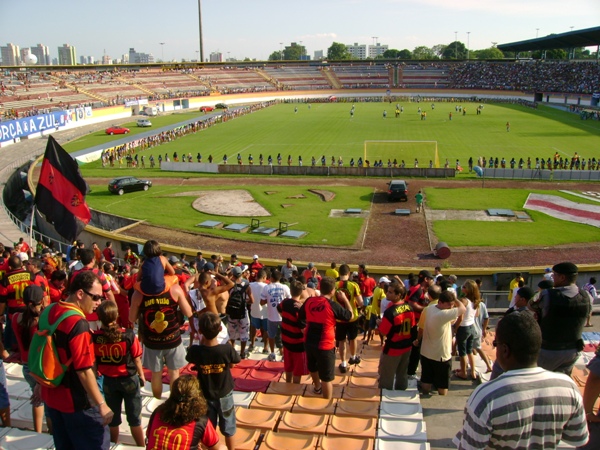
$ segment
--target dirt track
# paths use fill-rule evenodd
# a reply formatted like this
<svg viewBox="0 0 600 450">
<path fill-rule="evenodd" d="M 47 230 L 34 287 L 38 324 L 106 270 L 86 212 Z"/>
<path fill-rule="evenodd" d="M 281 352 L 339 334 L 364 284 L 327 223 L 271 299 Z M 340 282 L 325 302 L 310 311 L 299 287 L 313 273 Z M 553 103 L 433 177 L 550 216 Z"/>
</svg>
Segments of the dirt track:
<svg viewBox="0 0 600 450">
<path fill-rule="evenodd" d="M 374 199 L 364 241 L 362 248 L 348 249 L 244 242 L 163 228 L 144 224 L 127 230 L 130 235 L 145 239 L 156 239 L 162 243 L 199 249 L 206 253 L 238 254 L 247 256 L 257 253 L 262 258 L 284 259 L 290 256 L 299 261 L 364 263 L 379 266 L 416 267 L 437 265 L 445 262 L 452 267 L 461 268 L 541 266 L 545 267 L 562 260 L 570 260 L 577 264 L 597 264 L 600 251 L 600 242 L 549 247 L 523 248 L 452 248 L 452 256 L 445 261 L 432 256 L 424 214 L 414 214 L 415 207 L 414 192 L 427 187 L 464 187 L 481 188 L 481 182 L 476 180 L 459 181 L 423 179 L 410 180 L 410 193 L 408 203 L 389 203 L 384 193 L 385 179 L 327 179 L 319 178 L 317 183 L 321 186 L 368 186 L 379 190 Z M 518 187 L 548 190 L 564 189 L 581 190 L 598 190 L 598 186 L 593 184 L 531 182 L 518 182 Z M 180 179 L 153 179 L 153 184 L 162 185 L 197 186 L 214 185 L 215 178 Z M 315 185 L 315 178 L 291 177 L 269 179 L 269 185 Z M 486 181 L 486 188 L 515 188 L 515 182 L 500 181 Z M 407 218 L 392 215 L 394 209 L 407 207 L 414 212 Z M 265 184 L 265 178 L 244 179 L 245 185 Z M 109 180 L 97 179 L 89 181 L 95 184 L 103 184 Z M 219 183 L 228 184 L 235 179 L 220 178 Z M 438 238 L 431 236 L 434 247 Z M 239 184 L 240 179 L 236 178 L 235 183 Z"/>
</svg>

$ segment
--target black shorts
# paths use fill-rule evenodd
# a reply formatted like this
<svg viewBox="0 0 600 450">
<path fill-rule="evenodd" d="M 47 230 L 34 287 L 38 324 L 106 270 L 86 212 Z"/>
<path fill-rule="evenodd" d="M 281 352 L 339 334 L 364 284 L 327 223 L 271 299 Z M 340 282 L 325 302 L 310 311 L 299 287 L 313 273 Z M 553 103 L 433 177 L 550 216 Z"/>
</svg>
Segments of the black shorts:
<svg viewBox="0 0 600 450">
<path fill-rule="evenodd" d="M 326 382 L 332 381 L 335 377 L 335 348 L 329 350 L 325 350 L 306 348 L 307 365 L 309 372 L 318 372 L 320 380 Z"/>
<path fill-rule="evenodd" d="M 438 361 L 432 360 L 422 355 L 421 356 L 421 366 L 422 370 L 421 377 L 421 382 L 427 384 L 432 384 L 438 389 L 448 389 L 450 380 L 452 364 L 452 360 L 444 361 Z"/>
<path fill-rule="evenodd" d="M 356 339 L 358 335 L 358 321 L 351 322 L 337 322 L 335 329 L 335 340 L 339 342 L 340 341 L 344 341 L 347 339 L 350 341 Z"/>
</svg>

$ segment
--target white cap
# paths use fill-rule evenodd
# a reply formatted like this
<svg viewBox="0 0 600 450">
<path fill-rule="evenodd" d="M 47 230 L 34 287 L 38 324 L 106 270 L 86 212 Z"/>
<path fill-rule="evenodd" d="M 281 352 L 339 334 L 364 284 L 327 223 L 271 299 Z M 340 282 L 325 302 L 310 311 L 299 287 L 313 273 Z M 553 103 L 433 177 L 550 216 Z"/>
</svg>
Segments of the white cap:
<svg viewBox="0 0 600 450">
<path fill-rule="evenodd" d="M 390 280 L 386 277 L 384 276 L 379 279 L 379 283 L 390 283 Z"/>
<path fill-rule="evenodd" d="M 259 256 L 255 254 L 253 257 L 253 260 L 255 260 L 259 259 Z"/>
</svg>

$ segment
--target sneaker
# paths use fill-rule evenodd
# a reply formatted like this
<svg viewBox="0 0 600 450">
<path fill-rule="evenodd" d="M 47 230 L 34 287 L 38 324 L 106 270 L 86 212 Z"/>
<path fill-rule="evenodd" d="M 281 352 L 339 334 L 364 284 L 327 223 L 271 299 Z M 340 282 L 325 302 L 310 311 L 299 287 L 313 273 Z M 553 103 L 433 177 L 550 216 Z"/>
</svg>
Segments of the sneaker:
<svg viewBox="0 0 600 450">
<path fill-rule="evenodd" d="M 267 347 L 264 347 L 262 351 L 262 354 L 269 354 L 269 351 Z"/>
<path fill-rule="evenodd" d="M 408 375 L 408 379 L 411 380 L 415 380 L 419 381 L 419 377 L 415 374 L 411 375 Z"/>
<path fill-rule="evenodd" d="M 240 355 L 240 359 L 242 360 L 246 359 L 247 355 L 246 352 L 242 352 Z"/>
<path fill-rule="evenodd" d="M 274 353 L 270 353 L 268 357 L 268 361 L 275 361 L 276 359 L 276 355 Z"/>
<path fill-rule="evenodd" d="M 346 373 L 347 371 L 347 366 L 345 366 L 340 363 L 339 366 L 338 366 L 341 373 Z"/>
<path fill-rule="evenodd" d="M 351 357 L 349 360 L 349 364 L 352 365 L 358 365 L 361 361 L 360 355 L 355 357 Z"/>
<path fill-rule="evenodd" d="M 253 351 L 254 349 L 254 345 L 252 344 L 250 344 L 247 349 L 247 350 L 249 353 Z"/>
</svg>

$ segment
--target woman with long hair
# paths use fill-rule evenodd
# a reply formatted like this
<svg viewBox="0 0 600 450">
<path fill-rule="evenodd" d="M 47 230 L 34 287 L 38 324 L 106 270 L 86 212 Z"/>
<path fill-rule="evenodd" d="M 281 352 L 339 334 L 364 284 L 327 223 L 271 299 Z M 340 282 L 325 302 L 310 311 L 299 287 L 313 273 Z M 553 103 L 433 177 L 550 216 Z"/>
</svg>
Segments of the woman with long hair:
<svg viewBox="0 0 600 450">
<path fill-rule="evenodd" d="M 121 407 L 124 400 L 127 420 L 137 446 L 144 446 L 144 436 L 141 424 L 141 417 L 142 403 L 140 387 L 145 381 L 141 360 L 142 348 L 132 329 L 123 329 L 117 325 L 118 308 L 115 302 L 108 300 L 104 300 L 97 309 L 98 316 L 101 322 L 101 328 L 92 335 L 98 372 L 103 375 L 103 389 L 106 403 L 115 415 L 109 425 L 111 441 L 117 443 L 119 435 L 119 426 L 121 422 Z"/>
<path fill-rule="evenodd" d="M 467 357 L 470 365 L 470 378 L 475 379 L 477 375 L 475 367 L 473 351 L 473 346 L 475 335 L 475 325 L 474 327 L 476 309 L 473 304 L 478 304 L 481 300 L 480 293 L 476 283 L 472 280 L 466 280 L 462 287 L 463 298 L 458 299 L 463 303 L 466 308 L 465 313 L 459 317 L 454 327 L 456 338 L 457 349 L 459 354 L 460 364 L 460 368 L 454 372 L 457 377 L 463 379 L 469 379 L 469 374 L 467 374 Z"/>
<path fill-rule="evenodd" d="M 146 449 L 161 450 L 170 450 L 176 448 L 183 450 L 197 449 L 200 443 L 210 450 L 217 450 L 225 447 L 220 444 L 218 435 L 207 415 L 207 403 L 201 392 L 198 379 L 191 375 L 182 375 L 173 382 L 169 398 L 153 412 L 150 418 L 146 434 L 147 440 Z"/>
<path fill-rule="evenodd" d="M 12 318 L 12 325 L 19 349 L 22 366 L 23 375 L 33 392 L 36 385 L 36 380 L 29 374 L 28 357 L 31 342 L 33 335 L 37 332 L 39 316 L 44 307 L 43 303 L 45 295 L 44 289 L 36 285 L 30 285 L 25 288 L 23 292 L 23 301 L 25 304 L 25 309 L 23 312 L 14 314 Z M 34 429 L 37 433 L 42 433 L 43 423 L 44 407 L 38 396 L 32 397 L 32 413 Z"/>
</svg>

